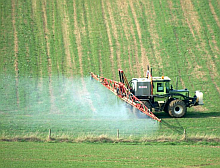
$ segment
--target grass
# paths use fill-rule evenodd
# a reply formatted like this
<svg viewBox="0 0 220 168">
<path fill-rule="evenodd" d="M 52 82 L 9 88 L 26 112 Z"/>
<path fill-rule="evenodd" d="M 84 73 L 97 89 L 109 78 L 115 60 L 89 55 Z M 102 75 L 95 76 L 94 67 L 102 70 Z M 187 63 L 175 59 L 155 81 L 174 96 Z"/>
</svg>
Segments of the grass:
<svg viewBox="0 0 220 168">
<path fill-rule="evenodd" d="M 143 167 L 183 167 L 187 166 L 192 167 L 194 166 L 199 167 L 203 166 L 210 167 L 218 167 L 220 164 L 220 159 L 218 155 L 220 149 L 218 147 L 210 146 L 204 146 L 200 145 L 196 146 L 180 145 L 181 146 L 167 145 L 157 145 L 159 146 L 146 145 L 113 144 L 70 143 L 36 143 L 28 142 L 24 143 L 18 142 L 14 143 L 8 142 L 0 142 L 0 163 L 1 167 L 43 167 L 47 164 L 47 167 Z"/>
</svg>

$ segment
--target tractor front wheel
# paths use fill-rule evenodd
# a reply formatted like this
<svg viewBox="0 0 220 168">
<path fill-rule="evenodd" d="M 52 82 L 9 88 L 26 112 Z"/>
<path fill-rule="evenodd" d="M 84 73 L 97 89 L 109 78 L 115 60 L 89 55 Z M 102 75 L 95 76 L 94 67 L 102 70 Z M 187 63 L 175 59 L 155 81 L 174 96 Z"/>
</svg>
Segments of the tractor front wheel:
<svg viewBox="0 0 220 168">
<path fill-rule="evenodd" d="M 177 99 L 172 101 L 171 101 L 168 108 L 168 112 L 171 117 L 175 117 L 178 118 L 182 117 L 186 114 L 187 110 L 186 105 L 182 100 Z"/>
</svg>

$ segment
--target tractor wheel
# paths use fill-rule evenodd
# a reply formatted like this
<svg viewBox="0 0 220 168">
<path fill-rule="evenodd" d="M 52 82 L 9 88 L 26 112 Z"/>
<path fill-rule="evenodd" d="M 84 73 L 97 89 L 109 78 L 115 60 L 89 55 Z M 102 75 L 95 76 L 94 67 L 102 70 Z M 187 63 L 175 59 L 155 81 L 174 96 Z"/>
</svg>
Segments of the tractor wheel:
<svg viewBox="0 0 220 168">
<path fill-rule="evenodd" d="M 168 114 L 169 112 L 169 106 L 170 102 L 174 100 L 175 99 L 169 99 L 166 103 L 164 108 L 164 112 Z"/>
<path fill-rule="evenodd" d="M 181 100 L 177 99 L 172 101 L 171 101 L 168 108 L 168 112 L 171 117 L 175 117 L 178 118 L 182 117 L 186 114 L 187 110 L 185 103 Z"/>
</svg>

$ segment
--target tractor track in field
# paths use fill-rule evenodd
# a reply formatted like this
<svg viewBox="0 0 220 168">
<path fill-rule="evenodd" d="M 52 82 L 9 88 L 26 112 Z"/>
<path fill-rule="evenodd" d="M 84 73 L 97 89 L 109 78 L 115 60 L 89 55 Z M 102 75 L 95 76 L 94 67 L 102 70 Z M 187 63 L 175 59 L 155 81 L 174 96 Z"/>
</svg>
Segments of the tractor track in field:
<svg viewBox="0 0 220 168">
<path fill-rule="evenodd" d="M 210 0 L 209 1 L 209 5 L 213 16 L 219 28 L 220 28 L 220 22 L 213 6 L 214 5 L 212 5 Z M 218 1 L 219 5 L 220 5 L 220 4 Z"/>
<path fill-rule="evenodd" d="M 108 13 L 110 17 L 109 19 L 110 19 L 111 24 L 113 33 L 113 37 L 115 38 L 116 43 L 116 47 L 117 63 L 119 68 L 121 68 L 122 65 L 121 64 L 120 49 L 120 45 L 118 41 L 119 37 L 118 38 L 117 27 L 115 23 L 115 20 L 113 14 L 112 8 L 111 7 L 111 3 L 110 5 L 109 1 L 106 1 L 106 5 L 108 12 Z"/>
<path fill-rule="evenodd" d="M 188 26 L 190 29 L 191 33 L 196 41 L 197 38 L 196 37 L 196 33 L 200 38 L 201 35 L 200 30 L 201 28 L 201 24 L 200 26 L 199 20 L 198 13 L 196 12 L 192 3 L 191 0 L 182 0 L 180 1 L 183 13 L 185 17 L 185 20 L 188 25 Z"/>
<path fill-rule="evenodd" d="M 214 55 L 214 57 L 216 60 L 216 64 L 220 63 L 219 62 L 220 51 L 216 40 L 214 31 L 212 30 L 210 25 L 207 25 L 208 29 L 210 33 L 211 34 L 212 34 L 210 38 L 209 39 L 209 45 Z"/>
<path fill-rule="evenodd" d="M 121 62 L 120 51 L 120 45 L 118 39 L 119 39 L 117 31 L 117 27 L 115 23 L 115 20 L 113 14 L 112 8 L 110 6 L 112 5 L 108 2 L 110 1 L 106 1 L 106 4 L 109 16 L 111 17 L 109 18 L 111 23 L 113 34 L 114 37 L 116 42 L 116 50 L 117 60 L 117 64 L 119 68 L 122 68 Z"/>
<path fill-rule="evenodd" d="M 119 12 L 118 19 L 118 20 L 116 21 L 121 22 L 122 30 L 124 30 L 125 36 L 127 41 L 129 41 L 129 35 L 128 30 L 129 30 L 126 24 L 127 23 L 126 19 L 127 21 L 128 14 L 124 12 Z M 128 59 L 129 67 L 129 71 L 134 73 L 134 70 L 132 61 L 132 57 L 131 50 L 132 52 L 131 46 L 129 43 L 127 46 L 123 45 L 123 51 L 126 51 L 127 49 L 128 53 Z M 118 5 L 118 7 L 120 10 L 121 11 L 125 9 L 127 9 L 127 4 L 122 1 L 116 1 L 116 2 Z M 121 32 L 121 36 L 124 36 L 122 35 L 123 33 Z M 123 52 L 122 54 L 124 54 Z"/>
<path fill-rule="evenodd" d="M 77 19 L 76 6 L 75 2 L 73 1 L 74 17 L 74 34 L 76 35 L 76 39 L 78 54 L 79 58 L 80 70 L 82 85 L 82 92 L 85 93 L 89 94 L 89 92 L 87 90 L 85 81 L 83 77 L 83 70 L 82 55 L 83 55 L 82 51 L 81 36 L 81 32 L 84 33 L 86 32 L 84 28 L 80 29 L 78 25 Z M 93 105 L 92 101 L 89 99 L 88 98 L 87 102 L 93 112 L 97 111 L 96 110 L 94 106 Z M 86 23 L 82 24 L 85 25 L 85 24 Z M 80 93 L 79 96 L 81 96 Z"/>
<path fill-rule="evenodd" d="M 187 65 L 186 73 L 190 73 L 188 71 L 189 69 L 193 69 L 195 67 L 193 66 L 198 67 L 200 66 L 197 63 L 196 58 L 194 54 L 189 47 L 187 50 L 190 55 L 192 56 L 191 58 L 185 57 Z M 172 17 L 171 21 L 170 21 L 172 25 L 179 26 L 180 26 L 178 22 L 178 18 L 173 14 L 173 10 L 175 10 L 174 6 L 173 5 L 172 1 L 169 1 L 168 4 L 169 5 L 170 13 Z M 187 88 L 186 87 L 185 83 L 181 76 L 181 71 L 179 71 L 179 76 L 181 84 L 182 84 L 183 88 Z M 192 72 L 192 75 L 197 77 L 197 75 L 199 71 L 194 71 L 198 69 L 194 69 Z M 182 51 L 180 48 L 180 47 L 178 43 L 175 44 L 177 44 L 176 46 L 179 53 L 180 55 Z M 179 41 L 178 32 L 177 34 L 175 30 L 174 33 L 177 41 Z M 192 59 L 196 59 L 193 61 L 193 65 L 191 65 L 191 61 Z M 191 87 L 194 89 L 193 83 L 191 82 L 189 83 L 191 83 Z M 188 80 L 191 81 L 191 80 L 190 76 L 188 76 Z M 184 24 L 184 21 L 181 20 L 182 24 Z M 185 43 L 188 43 L 188 41 L 185 41 Z M 183 39 L 182 39 L 183 41 L 185 40 Z"/>
<path fill-rule="evenodd" d="M 161 56 L 160 58 L 160 53 L 158 49 L 159 47 L 160 49 L 160 41 L 159 36 L 157 32 L 156 21 L 155 23 L 156 17 L 156 15 L 153 3 L 147 2 L 146 5 L 148 10 L 146 10 L 146 16 L 150 16 L 148 17 L 147 17 L 149 25 L 148 28 L 150 35 L 150 40 L 151 38 L 150 42 L 152 50 L 153 57 L 155 57 L 155 65 L 152 64 L 152 66 L 156 66 L 155 67 L 159 65 L 160 68 L 161 69 L 163 69 L 163 64 L 162 64 L 163 62 Z M 157 63 L 158 65 L 156 65 Z M 163 70 L 162 71 L 163 73 Z"/>
<path fill-rule="evenodd" d="M 139 21 L 138 20 L 138 16 L 141 14 L 138 14 L 134 11 L 136 11 L 134 7 L 133 1 L 130 0 L 129 3 L 130 1 L 130 5 L 132 13 L 132 14 L 134 17 L 135 24 L 137 28 L 138 38 L 139 36 L 139 41 L 141 49 L 141 56 L 142 68 L 144 72 L 147 72 L 147 66 L 150 65 L 149 58 L 148 60 L 146 49 L 144 47 L 142 40 L 142 33 Z M 151 39 L 155 40 L 153 39 L 157 39 L 159 38 L 156 32 L 154 32 L 154 36 L 155 34 L 154 38 Z M 141 8 L 139 2 L 137 2 L 137 6 L 138 4 L 140 9 Z M 160 60 L 162 60 L 159 57 L 157 58 Z M 159 61 L 159 65 L 160 63 L 162 61 Z M 156 57 L 158 56 L 156 55 L 155 55 Z"/>
<path fill-rule="evenodd" d="M 141 71 L 140 73 L 141 68 L 139 67 L 141 67 L 140 62 L 138 56 L 138 49 L 137 45 L 138 47 L 137 41 L 135 36 L 135 32 L 133 27 L 131 23 L 131 20 L 130 22 L 130 29 L 129 27 L 130 31 L 130 32 L 132 36 L 132 41 L 135 43 L 133 44 L 134 50 L 134 56 L 136 61 L 135 62 L 136 71 L 138 76 L 141 77 Z"/>
<path fill-rule="evenodd" d="M 19 105 L 20 103 L 18 87 L 19 83 L 19 76 L 18 61 L 18 39 L 17 35 L 18 33 L 16 27 L 16 20 L 15 15 L 16 17 L 15 8 L 15 2 L 16 1 L 12 0 L 12 22 L 14 34 L 14 62 L 15 74 L 15 78 L 16 92 L 16 96 L 17 102 L 16 102 L 19 107 Z"/>
<path fill-rule="evenodd" d="M 98 58 L 99 64 L 98 62 L 99 68 L 99 72 L 102 76 L 103 75 L 105 70 L 104 71 L 105 67 L 102 66 L 105 64 L 103 60 L 102 62 L 102 57 L 103 57 L 102 53 L 103 49 L 102 46 L 103 48 L 103 43 L 101 40 L 98 45 Z M 100 39 L 104 39 L 103 34 L 104 33 L 101 33 L 102 30 L 100 26 L 98 29 L 98 31 L 100 31 L 99 35 L 98 33 Z M 99 21 L 99 19 L 100 19 L 98 15 L 99 15 L 97 12 L 97 10 L 95 10 L 95 15 L 94 13 L 95 19 L 95 20 Z M 103 16 L 103 13 L 102 14 Z"/>
<path fill-rule="evenodd" d="M 78 52 L 79 62 L 80 72 L 81 76 L 83 76 L 83 72 L 82 57 L 83 53 L 82 52 L 81 35 L 80 28 L 78 27 L 77 16 L 76 9 L 76 5 L 74 1 L 73 1 L 74 17 L 74 33 L 76 37 L 77 50 Z"/>
<path fill-rule="evenodd" d="M 48 85 L 49 89 L 50 101 L 50 112 L 53 113 L 57 113 L 55 101 L 54 90 L 53 91 L 52 81 L 51 76 L 52 78 L 52 64 L 50 54 L 50 44 L 48 35 L 49 35 L 48 25 L 47 18 L 46 7 L 47 3 L 46 0 L 44 0 L 42 3 L 43 19 L 43 24 L 44 36 L 46 43 L 46 49 L 47 59 L 48 65 L 47 63 L 48 69 L 48 73 L 49 81 Z"/>
<path fill-rule="evenodd" d="M 49 32 L 47 25 L 48 25 L 47 21 L 46 6 L 46 0 L 44 0 L 42 3 L 43 20 L 44 30 L 44 36 L 46 43 L 46 50 L 48 65 L 48 73 L 50 78 L 51 76 L 52 71 L 51 69 L 52 65 L 50 55 L 50 44 L 48 38 L 49 40 L 48 36 Z"/>
<path fill-rule="evenodd" d="M 134 73 L 140 77 L 141 75 L 140 70 L 140 66 L 138 56 L 138 52 L 137 41 L 135 35 L 134 28 L 131 26 L 133 25 L 130 17 L 128 12 L 129 4 L 127 2 L 123 1 L 124 2 L 120 1 L 119 0 L 118 5 L 120 9 L 120 19 L 122 23 L 122 27 L 123 27 L 126 38 L 128 42 L 128 46 L 126 46 L 128 49 L 128 53 L 131 58 L 132 63 L 133 61 L 132 57 L 134 57 L 135 62 L 134 62 L 132 70 Z"/>
<path fill-rule="evenodd" d="M 12 0 L 12 22 L 14 33 L 14 65 L 16 77 L 18 77 L 19 70 L 18 67 L 18 39 L 17 35 L 18 33 L 16 27 L 16 20 L 15 15 L 16 17 L 15 10 L 15 2 L 16 1 Z"/>
<path fill-rule="evenodd" d="M 55 27 L 55 19 L 56 21 L 55 16 L 55 6 L 53 1 L 52 14 L 52 29 L 53 37 L 55 37 L 55 32 L 56 34 Z M 58 62 L 56 58 L 56 66 L 58 73 L 60 71 L 60 67 Z M 54 66 L 55 66 L 55 65 L 54 64 Z"/>
<path fill-rule="evenodd" d="M 175 26 L 178 25 L 178 19 L 176 15 L 175 15 L 171 12 L 172 17 L 170 21 L 171 21 L 171 24 L 172 22 Z M 168 4 L 170 11 L 176 10 L 175 9 L 175 8 L 173 4 L 173 1 L 172 0 L 168 0 Z"/>
<path fill-rule="evenodd" d="M 34 21 L 37 17 L 38 10 L 37 9 L 37 0 L 33 0 L 32 3 L 32 18 Z M 39 66 L 39 73 L 41 77 L 43 73 L 42 67 L 41 64 L 42 66 L 42 60 L 41 55 L 39 55 L 37 61 L 38 59 L 37 64 L 38 68 Z M 43 32 L 42 34 L 43 31 L 40 31 L 41 27 L 40 29 L 39 26 L 36 21 L 36 25 L 38 26 L 36 26 L 42 38 L 43 38 L 43 34 L 42 36 Z"/>
<path fill-rule="evenodd" d="M 150 65 L 148 58 L 146 55 L 147 55 L 146 51 L 143 45 L 142 38 L 142 34 L 139 22 L 138 21 L 138 17 L 135 11 L 135 10 L 134 6 L 133 1 L 129 0 L 129 3 L 131 8 L 132 14 L 134 18 L 135 24 L 137 28 L 137 32 L 139 39 L 139 41 L 141 49 L 141 65 L 144 72 L 148 71 L 147 70 L 147 66 Z"/>
<path fill-rule="evenodd" d="M 63 2 L 63 12 L 62 10 L 64 17 L 63 15 L 62 24 L 63 29 L 62 29 L 64 45 L 66 58 L 67 60 L 68 72 L 72 77 L 73 75 L 73 71 L 75 71 L 75 63 L 73 58 L 72 60 L 70 49 L 71 45 L 70 40 L 70 31 L 69 27 L 70 23 L 69 18 L 66 7 L 67 5 L 65 0 Z"/>
<path fill-rule="evenodd" d="M 214 84 L 216 89 L 219 94 L 220 97 L 220 89 L 217 83 L 216 84 L 216 80 L 219 75 L 217 71 L 216 66 L 214 62 L 211 57 L 211 55 L 207 52 L 209 51 L 204 51 L 206 52 L 207 60 L 207 66 L 209 70 L 209 74 L 213 83 Z"/>
<path fill-rule="evenodd" d="M 109 40 L 110 56 L 111 66 L 113 70 L 114 68 L 114 53 L 113 55 L 114 49 L 112 40 L 111 35 L 110 25 L 108 23 L 108 19 L 105 13 L 106 12 L 104 8 L 104 5 L 103 0 L 102 1 L 102 8 L 104 20 L 106 26 L 108 38 Z M 112 72 L 113 73 L 113 77 L 115 80 L 116 76 L 114 69 Z M 120 59 L 116 60 L 118 61 L 119 68 L 121 66 L 120 63 Z M 105 6 L 107 6 L 109 12 L 109 3 Z M 113 21 L 111 19 L 112 19 L 111 16 L 110 17 L 111 23 L 111 25 Z M 110 15 L 110 11 L 109 14 Z"/>
</svg>

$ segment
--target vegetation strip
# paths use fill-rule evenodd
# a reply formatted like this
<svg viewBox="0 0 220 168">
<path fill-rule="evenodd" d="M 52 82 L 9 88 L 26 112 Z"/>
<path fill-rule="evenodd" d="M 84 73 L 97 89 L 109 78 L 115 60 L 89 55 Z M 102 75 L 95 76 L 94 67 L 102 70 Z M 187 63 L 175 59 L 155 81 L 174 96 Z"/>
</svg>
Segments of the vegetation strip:
<svg viewBox="0 0 220 168">
<path fill-rule="evenodd" d="M 140 167 L 144 166 L 155 167 L 194 167 L 213 166 L 218 167 L 220 164 L 219 156 L 218 156 L 220 148 L 216 148 L 215 146 L 208 146 L 198 145 L 200 146 L 184 145 L 177 146 L 175 145 L 155 145 L 113 144 L 101 144 L 79 143 L 38 143 L 0 142 L 0 167 L 32 167 L 36 166 L 45 167 L 45 165 L 48 167 Z"/>
<path fill-rule="evenodd" d="M 213 145 L 217 147 L 215 148 L 220 148 L 220 139 L 216 137 L 208 137 L 198 136 L 192 137 L 194 136 L 186 137 L 182 136 L 172 137 L 171 136 L 165 137 L 167 136 L 152 137 L 146 138 L 146 137 L 130 139 L 116 138 L 109 137 L 105 135 L 95 136 L 89 135 L 91 136 L 85 136 L 74 138 L 69 137 L 63 138 L 57 138 L 49 137 L 51 138 L 32 137 L 34 136 L 29 137 L 25 137 L 5 138 L 0 138 L 0 141 L 5 142 L 58 142 L 56 143 L 60 142 L 81 143 L 113 143 L 130 144 L 128 143 L 137 144 L 159 144 L 164 145 L 162 144 L 179 145 Z"/>
</svg>

